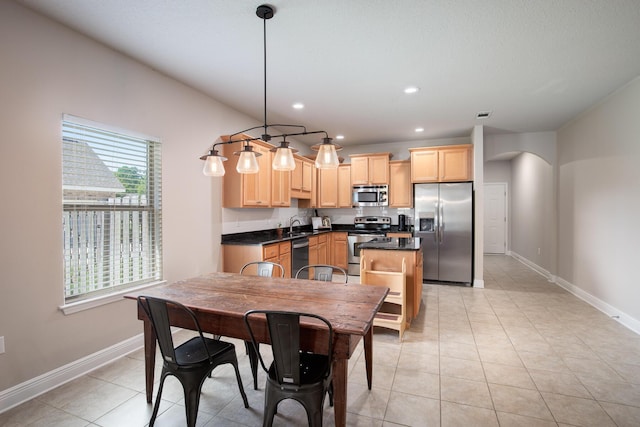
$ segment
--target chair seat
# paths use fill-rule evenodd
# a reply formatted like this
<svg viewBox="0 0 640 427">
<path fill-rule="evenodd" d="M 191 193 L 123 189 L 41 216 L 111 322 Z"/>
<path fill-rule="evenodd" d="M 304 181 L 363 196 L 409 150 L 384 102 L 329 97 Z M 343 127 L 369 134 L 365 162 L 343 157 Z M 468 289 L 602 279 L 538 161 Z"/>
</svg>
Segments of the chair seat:
<svg viewBox="0 0 640 427">
<path fill-rule="evenodd" d="M 175 348 L 176 362 L 181 365 L 196 364 L 208 361 L 208 356 L 199 337 L 195 337 Z M 213 339 L 205 338 L 205 343 L 212 358 L 214 358 L 227 351 L 234 350 L 235 346 L 231 343 Z"/>
</svg>

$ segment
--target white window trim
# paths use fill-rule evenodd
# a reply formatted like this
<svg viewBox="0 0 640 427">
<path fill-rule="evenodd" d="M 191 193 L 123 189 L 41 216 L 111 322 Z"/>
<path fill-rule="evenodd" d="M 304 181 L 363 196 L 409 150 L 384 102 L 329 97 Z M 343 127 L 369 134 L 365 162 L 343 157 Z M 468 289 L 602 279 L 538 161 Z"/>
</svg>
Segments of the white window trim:
<svg viewBox="0 0 640 427">
<path fill-rule="evenodd" d="M 95 297 L 76 302 L 61 305 L 59 308 L 65 315 L 69 315 L 73 314 L 122 300 L 124 295 L 132 293 L 144 289 L 161 285 L 166 284 L 166 280 L 159 281 L 153 282 L 137 286 L 129 287 L 125 289 L 105 295 Z"/>
</svg>

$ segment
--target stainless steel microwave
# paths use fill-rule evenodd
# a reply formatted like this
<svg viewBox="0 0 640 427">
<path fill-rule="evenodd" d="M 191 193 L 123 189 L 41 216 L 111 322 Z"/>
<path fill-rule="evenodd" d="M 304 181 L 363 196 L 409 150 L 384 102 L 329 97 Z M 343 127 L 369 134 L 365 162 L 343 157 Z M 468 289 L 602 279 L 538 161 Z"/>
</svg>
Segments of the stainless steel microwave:
<svg viewBox="0 0 640 427">
<path fill-rule="evenodd" d="M 370 186 L 364 185 L 359 186 L 353 186 L 352 199 L 352 203 L 354 207 L 379 206 L 388 206 L 388 185 L 374 185 Z"/>
</svg>

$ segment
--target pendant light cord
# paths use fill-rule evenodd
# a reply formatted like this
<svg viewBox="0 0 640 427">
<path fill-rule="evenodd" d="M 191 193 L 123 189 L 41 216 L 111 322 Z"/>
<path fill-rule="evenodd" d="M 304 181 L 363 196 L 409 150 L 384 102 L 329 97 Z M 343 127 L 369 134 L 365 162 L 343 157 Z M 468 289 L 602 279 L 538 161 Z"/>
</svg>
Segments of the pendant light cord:
<svg viewBox="0 0 640 427">
<path fill-rule="evenodd" d="M 264 76 L 264 134 L 267 135 L 267 76 L 267 58 L 266 35 L 266 23 L 267 19 L 263 17 L 263 54 Z"/>
</svg>

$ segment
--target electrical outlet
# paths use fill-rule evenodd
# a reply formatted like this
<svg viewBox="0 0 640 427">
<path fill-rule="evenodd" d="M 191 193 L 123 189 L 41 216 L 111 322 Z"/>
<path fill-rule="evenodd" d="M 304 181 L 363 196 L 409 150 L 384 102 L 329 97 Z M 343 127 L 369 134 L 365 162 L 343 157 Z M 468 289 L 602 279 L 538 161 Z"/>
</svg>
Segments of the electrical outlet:
<svg viewBox="0 0 640 427">
<path fill-rule="evenodd" d="M 5 352 L 5 347 L 4 336 L 1 336 L 0 339 L 0 354 L 6 353 Z"/>
</svg>

